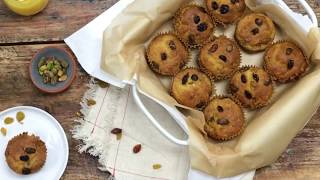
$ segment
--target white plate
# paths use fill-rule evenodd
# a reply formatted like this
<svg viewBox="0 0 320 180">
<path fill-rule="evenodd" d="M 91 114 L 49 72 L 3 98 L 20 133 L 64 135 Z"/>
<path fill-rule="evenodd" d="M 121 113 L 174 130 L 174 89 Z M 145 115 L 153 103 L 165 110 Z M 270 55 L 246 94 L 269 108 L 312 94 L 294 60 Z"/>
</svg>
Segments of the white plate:
<svg viewBox="0 0 320 180">
<path fill-rule="evenodd" d="M 67 139 L 63 129 L 60 125 L 56 119 L 46 112 L 40 109 L 33 107 L 23 106 L 8 109 L 0 113 L 0 128 L 4 126 L 7 130 L 7 136 L 0 135 L 0 179 L 9 180 L 18 180 L 22 179 L 27 180 L 55 180 L 59 179 L 62 175 L 66 167 L 68 161 L 69 151 Z M 9 140 L 22 132 L 27 132 L 30 134 L 34 134 L 40 137 L 41 140 L 45 142 L 47 149 L 47 158 L 45 164 L 38 172 L 28 175 L 21 175 L 17 174 L 9 168 L 6 162 L 4 153 Z M 11 117 L 15 119 L 17 111 L 21 111 L 25 113 L 25 118 L 22 125 L 15 120 L 15 122 L 9 125 L 5 125 L 3 121 L 5 117 Z"/>
</svg>

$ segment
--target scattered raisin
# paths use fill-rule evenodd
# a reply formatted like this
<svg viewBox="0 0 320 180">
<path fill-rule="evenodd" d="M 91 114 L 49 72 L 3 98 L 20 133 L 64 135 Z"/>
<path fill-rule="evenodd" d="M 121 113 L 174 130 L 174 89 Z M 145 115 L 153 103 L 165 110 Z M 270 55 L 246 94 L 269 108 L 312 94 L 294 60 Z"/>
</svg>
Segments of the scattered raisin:
<svg viewBox="0 0 320 180">
<path fill-rule="evenodd" d="M 198 76 L 195 74 L 194 73 L 191 77 L 191 78 L 193 81 L 197 81 L 198 80 Z"/>
<path fill-rule="evenodd" d="M 229 88 L 232 94 L 233 93 L 234 93 L 238 92 L 239 88 L 232 84 L 230 84 Z"/>
<path fill-rule="evenodd" d="M 87 101 L 87 105 L 90 106 L 92 106 L 96 104 L 96 101 L 92 99 L 88 99 Z"/>
<path fill-rule="evenodd" d="M 270 78 L 269 80 L 265 81 L 264 84 L 266 86 L 267 86 L 271 85 L 272 81 Z"/>
<path fill-rule="evenodd" d="M 6 136 L 7 132 L 7 129 L 3 127 L 1 127 L 0 131 L 3 136 Z"/>
<path fill-rule="evenodd" d="M 231 44 L 229 44 L 226 49 L 227 52 L 232 52 L 233 50 L 233 45 Z"/>
<path fill-rule="evenodd" d="M 221 55 L 220 54 L 219 59 L 225 62 L 227 61 L 227 57 L 223 55 Z"/>
<path fill-rule="evenodd" d="M 230 123 L 229 120 L 224 118 L 225 119 L 219 119 L 217 120 L 217 124 L 222 125 L 228 125 Z"/>
<path fill-rule="evenodd" d="M 171 50 L 176 50 L 176 46 L 174 41 L 170 40 L 169 42 L 169 46 Z"/>
<path fill-rule="evenodd" d="M 7 125 L 12 124 L 14 121 L 14 119 L 10 117 L 6 117 L 4 120 L 4 123 Z"/>
<path fill-rule="evenodd" d="M 290 59 L 288 61 L 287 67 L 289 70 L 293 68 L 294 66 L 294 60 Z"/>
<path fill-rule="evenodd" d="M 260 26 L 264 23 L 263 22 L 261 19 L 257 18 L 255 20 L 255 24 L 259 26 Z"/>
<path fill-rule="evenodd" d="M 208 27 L 207 23 L 203 23 L 205 22 L 201 23 L 197 26 L 197 30 L 200 32 L 202 32 L 206 31 Z"/>
<path fill-rule="evenodd" d="M 25 175 L 27 175 L 31 173 L 31 169 L 29 168 L 23 168 L 22 170 L 22 174 Z"/>
<path fill-rule="evenodd" d="M 245 75 L 243 73 L 241 76 L 241 80 L 243 83 L 247 83 L 247 79 Z"/>
<path fill-rule="evenodd" d="M 197 15 L 195 15 L 193 19 L 195 24 L 198 24 L 200 21 L 200 17 Z"/>
<path fill-rule="evenodd" d="M 111 130 L 111 133 L 114 134 L 118 134 L 122 133 L 122 129 L 118 128 L 115 128 Z"/>
<path fill-rule="evenodd" d="M 19 122 L 23 121 L 25 118 L 25 114 L 21 111 L 19 111 L 18 113 L 17 111 L 16 118 L 18 121 Z"/>
<path fill-rule="evenodd" d="M 181 64 L 180 62 L 179 68 L 182 69 L 185 65 L 185 63 L 183 61 Z"/>
<path fill-rule="evenodd" d="M 159 70 L 159 64 L 155 62 L 152 62 L 152 66 L 155 70 Z"/>
<path fill-rule="evenodd" d="M 209 120 L 209 122 L 215 122 L 214 116 L 212 116 Z"/>
<path fill-rule="evenodd" d="M 220 9 L 220 13 L 223 14 L 225 14 L 229 12 L 229 6 L 224 4 L 222 5 L 221 5 Z"/>
<path fill-rule="evenodd" d="M 153 165 L 153 169 L 157 170 L 155 169 L 160 169 L 162 167 L 161 164 L 155 164 Z"/>
<path fill-rule="evenodd" d="M 202 101 L 203 102 L 201 102 L 195 106 L 198 107 L 196 108 L 200 109 L 204 106 L 205 106 L 206 103 Z"/>
<path fill-rule="evenodd" d="M 251 32 L 254 36 L 255 35 L 259 33 L 259 29 L 257 28 L 255 28 L 251 30 Z"/>
<path fill-rule="evenodd" d="M 286 51 L 286 55 L 290 55 L 293 51 L 293 49 L 291 48 L 287 48 Z"/>
<path fill-rule="evenodd" d="M 224 110 L 222 106 L 217 106 L 218 113 L 219 112 L 223 112 Z"/>
<path fill-rule="evenodd" d="M 142 150 L 141 149 L 142 145 L 140 144 L 138 144 L 134 146 L 133 149 L 133 153 L 137 154 L 138 153 Z"/>
<path fill-rule="evenodd" d="M 25 152 L 28 154 L 32 154 L 36 152 L 36 149 L 31 147 L 27 147 L 26 149 L 25 147 Z"/>
<path fill-rule="evenodd" d="M 213 1 L 211 5 L 214 10 L 217 10 L 219 7 L 218 3 L 214 1 L 214 3 Z"/>
<path fill-rule="evenodd" d="M 209 53 L 213 53 L 217 51 L 216 50 L 218 49 L 218 44 L 213 44 L 209 50 Z"/>
<path fill-rule="evenodd" d="M 189 73 L 187 73 L 187 74 L 183 76 L 182 80 L 182 84 L 185 85 L 188 81 L 189 77 Z"/>
<path fill-rule="evenodd" d="M 253 79 L 257 82 L 259 82 L 259 76 L 257 74 L 253 73 Z"/>
<path fill-rule="evenodd" d="M 20 155 L 20 160 L 23 161 L 28 161 L 29 160 L 29 156 L 27 155 L 22 155 L 21 157 Z"/>
<path fill-rule="evenodd" d="M 244 94 L 245 92 L 245 97 L 249 99 L 252 99 L 252 95 L 248 90 L 245 90 Z"/>
<path fill-rule="evenodd" d="M 165 53 L 161 53 L 161 60 L 163 61 L 167 60 L 167 54 Z"/>
</svg>

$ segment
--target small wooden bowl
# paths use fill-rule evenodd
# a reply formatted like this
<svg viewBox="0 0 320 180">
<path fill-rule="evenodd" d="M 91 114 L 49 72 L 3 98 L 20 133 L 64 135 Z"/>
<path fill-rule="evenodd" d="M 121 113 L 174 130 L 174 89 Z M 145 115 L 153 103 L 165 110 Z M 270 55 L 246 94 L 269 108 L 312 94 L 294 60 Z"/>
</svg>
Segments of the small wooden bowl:
<svg viewBox="0 0 320 180">
<path fill-rule="evenodd" d="M 29 73 L 32 81 L 35 86 L 41 91 L 45 93 L 55 94 L 58 93 L 65 91 L 72 83 L 75 77 L 76 73 L 76 65 L 75 61 L 70 53 L 65 50 L 61 48 L 53 47 L 45 47 L 35 54 L 30 63 L 29 68 Z M 62 82 L 58 82 L 54 85 L 50 84 L 51 83 L 45 84 L 43 81 L 43 77 L 39 74 L 38 69 L 38 64 L 41 58 L 44 57 L 52 57 L 52 56 L 65 60 L 69 65 L 67 71 L 67 76 L 68 76 L 67 80 Z"/>
</svg>

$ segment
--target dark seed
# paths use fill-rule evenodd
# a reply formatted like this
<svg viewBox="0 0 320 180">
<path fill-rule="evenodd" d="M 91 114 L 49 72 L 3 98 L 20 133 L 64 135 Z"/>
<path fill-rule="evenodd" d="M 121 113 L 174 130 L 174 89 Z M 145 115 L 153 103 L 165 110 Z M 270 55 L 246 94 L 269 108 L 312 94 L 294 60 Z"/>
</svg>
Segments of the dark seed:
<svg viewBox="0 0 320 180">
<path fill-rule="evenodd" d="M 138 144 L 134 146 L 133 149 L 133 153 L 137 154 L 138 153 L 142 150 L 141 149 L 142 145 L 140 144 Z"/>
<path fill-rule="evenodd" d="M 171 50 L 176 50 L 176 46 L 174 41 L 170 40 L 169 42 L 169 46 Z"/>
<path fill-rule="evenodd" d="M 195 45 L 196 44 L 194 35 L 189 35 L 188 38 L 188 44 L 191 45 Z"/>
<path fill-rule="evenodd" d="M 205 106 L 205 102 L 201 102 L 195 106 L 200 109 L 201 108 L 204 106 Z"/>
<path fill-rule="evenodd" d="M 222 106 L 217 106 L 218 113 L 219 112 L 223 112 L 224 110 Z"/>
<path fill-rule="evenodd" d="M 191 78 L 193 81 L 197 81 L 198 80 L 198 76 L 195 74 L 194 73 L 191 77 Z"/>
<path fill-rule="evenodd" d="M 232 52 L 233 50 L 233 44 L 232 46 L 231 44 L 227 46 L 226 51 L 228 52 Z"/>
<path fill-rule="evenodd" d="M 239 0 L 231 0 L 231 2 L 232 4 L 239 3 Z"/>
<path fill-rule="evenodd" d="M 245 83 L 247 82 L 247 79 L 245 75 L 241 75 L 241 80 L 244 84 Z"/>
<path fill-rule="evenodd" d="M 221 5 L 220 9 L 220 13 L 223 14 L 225 14 L 229 12 L 229 6 L 224 4 L 222 5 Z"/>
<path fill-rule="evenodd" d="M 291 48 L 287 48 L 286 51 L 286 55 L 290 55 L 293 51 L 293 49 Z"/>
<path fill-rule="evenodd" d="M 239 88 L 232 84 L 231 83 L 229 87 L 231 92 L 231 93 L 235 93 L 238 92 Z"/>
<path fill-rule="evenodd" d="M 258 75 L 254 73 L 253 75 L 253 79 L 257 82 L 259 82 L 259 76 Z"/>
<path fill-rule="evenodd" d="M 227 57 L 223 55 L 220 55 L 219 58 L 220 59 L 225 62 L 227 61 Z"/>
<path fill-rule="evenodd" d="M 182 80 L 182 84 L 185 85 L 188 81 L 189 77 L 189 73 L 187 73 L 187 74 L 183 76 Z"/>
<path fill-rule="evenodd" d="M 25 147 L 25 152 L 28 154 L 32 154 L 36 152 L 36 149 L 31 147 L 27 147 L 26 149 Z"/>
<path fill-rule="evenodd" d="M 222 125 L 228 125 L 230 123 L 228 119 L 219 119 L 217 122 L 217 124 Z"/>
<path fill-rule="evenodd" d="M 255 24 L 259 26 L 260 26 L 264 23 L 263 22 L 261 19 L 257 18 L 255 20 Z"/>
<path fill-rule="evenodd" d="M 217 10 L 219 7 L 218 3 L 214 1 L 214 3 L 213 1 L 211 5 L 214 10 Z"/>
<path fill-rule="evenodd" d="M 197 24 L 199 23 L 201 19 L 200 18 L 197 14 L 196 16 L 194 16 L 193 20 L 194 18 L 194 23 Z"/>
<path fill-rule="evenodd" d="M 252 97 L 252 95 L 249 91 L 245 90 L 245 94 L 246 98 L 251 99 Z"/>
<path fill-rule="evenodd" d="M 27 155 L 22 155 L 21 157 L 20 155 L 20 160 L 23 161 L 28 161 L 29 160 L 29 156 Z"/>
<path fill-rule="evenodd" d="M 209 53 L 214 53 L 218 48 L 218 44 L 213 44 L 209 50 Z"/>
<path fill-rule="evenodd" d="M 111 130 L 111 133 L 114 134 L 118 134 L 122 133 L 122 129 L 118 128 L 115 128 Z"/>
<path fill-rule="evenodd" d="M 251 32 L 254 36 L 255 35 L 259 33 L 259 29 L 257 28 L 255 28 L 251 30 Z"/>
<path fill-rule="evenodd" d="M 23 168 L 22 170 L 22 174 L 27 175 L 31 173 L 31 169 L 27 168 Z"/>
<path fill-rule="evenodd" d="M 272 81 L 270 78 L 269 80 L 265 81 L 264 84 L 266 86 L 267 86 L 271 85 Z"/>
<path fill-rule="evenodd" d="M 167 60 L 167 54 L 165 53 L 161 53 L 161 60 L 164 60 L 162 61 Z"/>
<path fill-rule="evenodd" d="M 200 32 L 203 32 L 207 30 L 208 26 L 206 23 L 201 23 L 197 26 L 197 30 Z"/>
<path fill-rule="evenodd" d="M 290 59 L 288 61 L 287 67 L 289 70 L 293 68 L 294 66 L 294 60 Z"/>
</svg>

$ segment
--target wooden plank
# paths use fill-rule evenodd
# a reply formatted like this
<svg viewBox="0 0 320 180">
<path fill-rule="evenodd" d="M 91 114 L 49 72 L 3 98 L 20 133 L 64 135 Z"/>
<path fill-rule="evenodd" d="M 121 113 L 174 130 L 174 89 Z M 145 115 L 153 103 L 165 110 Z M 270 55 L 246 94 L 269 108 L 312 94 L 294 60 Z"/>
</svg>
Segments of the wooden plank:
<svg viewBox="0 0 320 180">
<path fill-rule="evenodd" d="M 5 5 L 3 1 L 0 1 L 0 45 L 4 43 L 38 42 L 60 41 L 67 37 L 113 5 L 119 0 L 49 0 L 49 3 L 46 9 L 37 15 L 29 17 L 25 17 L 17 15 L 9 10 Z"/>
<path fill-rule="evenodd" d="M 34 87 L 29 77 L 28 68 L 30 60 L 35 53 L 42 48 L 49 45 L 24 45 L 22 46 L 12 46 L 0 47 L 0 112 L 8 108 L 21 105 L 30 105 L 38 107 L 47 111 L 55 117 L 61 124 L 67 136 L 69 144 L 70 152 L 68 166 L 62 179 L 88 179 L 92 180 L 99 179 L 106 179 L 109 173 L 105 173 L 98 170 L 99 165 L 96 159 L 91 156 L 84 154 L 79 154 L 77 151 L 77 146 L 80 142 L 73 139 L 70 131 L 75 124 L 74 120 L 76 117 L 75 113 L 80 109 L 79 103 L 83 95 L 87 89 L 86 85 L 90 78 L 80 67 L 77 73 L 77 77 L 71 86 L 66 92 L 56 95 L 47 95 L 40 92 Z M 50 45 L 68 49 L 66 45 L 62 44 L 57 44 L 55 45 Z"/>
</svg>

